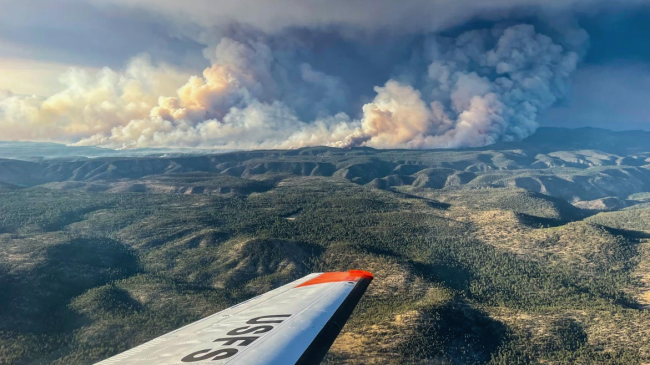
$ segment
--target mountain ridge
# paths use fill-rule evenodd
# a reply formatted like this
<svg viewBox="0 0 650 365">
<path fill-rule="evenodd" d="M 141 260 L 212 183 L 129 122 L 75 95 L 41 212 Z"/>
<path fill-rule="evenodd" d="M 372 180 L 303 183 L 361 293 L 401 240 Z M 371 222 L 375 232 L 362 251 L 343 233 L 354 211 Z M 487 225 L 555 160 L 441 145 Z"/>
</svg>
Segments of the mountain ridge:
<svg viewBox="0 0 650 365">
<path fill-rule="evenodd" d="M 522 147 L 535 147 L 543 150 L 558 149 L 557 143 L 561 143 L 564 149 L 601 149 L 605 152 L 622 153 L 630 149 L 645 148 L 649 145 L 646 140 L 650 139 L 650 131 L 638 130 L 615 131 L 601 128 L 589 127 L 574 128 L 552 127 L 540 127 L 534 134 L 521 141 L 501 142 L 481 147 L 446 149 L 429 149 L 429 151 L 462 151 L 516 149 Z M 76 146 L 53 142 L 15 141 L 0 141 L 0 158 L 28 159 L 70 157 L 89 158 L 112 157 L 143 157 L 149 155 L 161 156 L 166 154 L 179 155 L 208 155 L 232 152 L 237 151 L 205 148 L 146 148 L 118 150 L 103 147 L 89 146 Z M 317 146 L 294 149 L 298 151 L 337 149 L 333 147 Z M 376 149 L 369 147 L 354 147 L 350 149 L 361 151 Z M 384 151 L 398 151 L 404 149 L 380 149 Z M 263 151 L 275 151 L 273 150 L 259 150 Z"/>
</svg>

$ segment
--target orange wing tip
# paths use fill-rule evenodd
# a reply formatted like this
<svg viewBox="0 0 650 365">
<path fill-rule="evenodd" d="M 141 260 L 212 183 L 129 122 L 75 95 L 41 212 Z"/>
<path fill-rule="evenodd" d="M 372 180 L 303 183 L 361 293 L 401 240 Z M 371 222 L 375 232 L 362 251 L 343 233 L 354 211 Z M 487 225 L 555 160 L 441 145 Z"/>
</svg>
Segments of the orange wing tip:
<svg viewBox="0 0 650 365">
<path fill-rule="evenodd" d="M 351 270 L 347 272 L 329 272 L 321 274 L 320 275 L 297 286 L 297 287 L 301 287 L 319 284 L 336 282 L 349 281 L 357 281 L 361 279 L 366 279 L 371 280 L 374 278 L 373 274 L 367 271 L 359 270 Z"/>
<path fill-rule="evenodd" d="M 371 273 L 367 271 L 361 270 L 351 270 L 349 271 L 350 275 L 351 275 L 355 277 L 363 278 L 371 280 L 374 279 L 374 275 Z"/>
</svg>

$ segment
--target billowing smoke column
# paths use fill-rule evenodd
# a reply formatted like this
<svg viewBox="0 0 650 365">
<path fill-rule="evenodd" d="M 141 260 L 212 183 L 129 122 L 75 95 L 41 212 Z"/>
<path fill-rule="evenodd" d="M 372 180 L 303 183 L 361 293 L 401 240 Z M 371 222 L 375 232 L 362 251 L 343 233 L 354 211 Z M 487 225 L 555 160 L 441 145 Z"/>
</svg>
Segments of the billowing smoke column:
<svg viewBox="0 0 650 365">
<path fill-rule="evenodd" d="M 0 140 L 48 140 L 70 142 L 99 133 L 110 133 L 111 129 L 136 118 L 146 117 L 156 103 L 159 95 L 171 94 L 189 77 L 167 66 L 153 67 L 148 57 L 139 57 L 132 60 L 121 73 L 106 68 L 93 75 L 81 70 L 71 70 L 60 77 L 64 87 L 62 91 L 50 97 L 28 96 L 14 95 L 10 93 L 0 94 Z"/>
<path fill-rule="evenodd" d="M 525 138 L 534 132 L 538 126 L 536 119 L 539 112 L 551 106 L 566 94 L 569 75 L 575 70 L 578 59 L 577 53 L 565 50 L 546 36 L 536 33 L 532 25 L 516 25 L 508 28 L 466 32 L 454 40 L 443 39 L 432 45 L 431 62 L 421 91 L 391 79 L 382 87 L 376 87 L 377 95 L 374 101 L 364 106 L 362 125 L 343 141 L 335 144 L 339 146 L 356 146 L 364 144 L 376 147 L 433 148 L 473 147 L 486 145 L 501 141 L 510 141 Z"/>
<path fill-rule="evenodd" d="M 381 148 L 448 148 L 485 145 L 497 142 L 521 139 L 533 133 L 537 126 L 536 115 L 566 95 L 569 76 L 576 68 L 578 54 L 561 46 L 528 24 L 465 32 L 454 39 L 437 37 L 428 40 L 426 56 L 427 70 L 406 83 L 399 75 L 377 88 L 373 102 L 365 104 L 359 120 L 335 110 L 347 102 L 344 80 L 325 73 L 297 59 L 291 66 L 279 62 L 273 50 L 264 42 L 223 38 L 215 48 L 212 66 L 205 70 L 202 77 L 194 76 L 173 92 L 171 85 L 186 76 L 172 68 L 152 66 L 146 58 L 133 60 L 123 73 L 104 70 L 94 79 L 83 73 L 70 73 L 65 80 L 66 90 L 47 99 L 10 95 L 0 96 L 0 139 L 51 139 L 75 142 L 80 145 L 98 145 L 119 148 L 184 146 L 220 148 L 288 148 L 316 145 L 347 147 L 364 145 Z M 302 121 L 296 110 L 296 95 L 310 98 L 307 102 L 317 120 Z"/>
<path fill-rule="evenodd" d="M 187 83 L 178 89 L 176 97 L 161 97 L 145 118 L 132 120 L 125 124 L 114 127 L 109 134 L 100 133 L 80 141 L 78 145 L 100 145 L 123 148 L 154 146 L 187 146 L 235 148 L 287 148 L 329 144 L 345 137 L 351 130 L 347 115 L 328 116 L 310 123 L 301 122 L 296 114 L 281 98 L 286 85 L 279 86 L 272 74 L 273 55 L 268 46 L 258 42 L 243 43 L 224 37 L 216 48 L 214 64 L 203 72 L 203 77 L 192 76 Z M 316 71 L 308 65 L 302 65 L 300 72 L 304 82 L 321 85 L 330 93 L 333 78 Z"/>
</svg>

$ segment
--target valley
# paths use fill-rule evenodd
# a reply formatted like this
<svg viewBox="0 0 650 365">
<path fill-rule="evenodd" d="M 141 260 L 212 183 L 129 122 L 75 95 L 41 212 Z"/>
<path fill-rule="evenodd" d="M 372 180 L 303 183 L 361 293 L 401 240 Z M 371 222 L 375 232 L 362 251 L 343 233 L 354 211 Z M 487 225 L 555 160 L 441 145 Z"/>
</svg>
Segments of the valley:
<svg viewBox="0 0 650 365">
<path fill-rule="evenodd" d="M 614 132 L 592 129 L 559 131 L 545 127 L 527 140 L 464 150 L 387 150 L 317 147 L 290 150 L 242 151 L 208 155 L 76 157 L 0 158 L 0 364 L 90 364 L 312 272 L 355 269 L 371 270 L 376 278 L 326 358 L 326 364 L 650 364 L 650 148 L 648 132 Z"/>
</svg>

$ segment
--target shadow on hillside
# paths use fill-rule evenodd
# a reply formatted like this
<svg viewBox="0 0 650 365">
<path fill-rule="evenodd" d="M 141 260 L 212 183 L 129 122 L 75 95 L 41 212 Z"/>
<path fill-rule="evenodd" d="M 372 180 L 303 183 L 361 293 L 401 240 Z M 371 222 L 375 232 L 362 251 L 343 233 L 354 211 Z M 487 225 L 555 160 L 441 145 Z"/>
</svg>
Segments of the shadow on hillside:
<svg viewBox="0 0 650 365">
<path fill-rule="evenodd" d="M 598 225 L 602 228 L 608 232 L 613 235 L 619 235 L 628 238 L 636 240 L 641 239 L 645 239 L 650 238 L 650 233 L 639 231 L 624 229 L 614 228 L 606 226 Z"/>
<path fill-rule="evenodd" d="M 424 318 L 418 323 L 414 335 L 400 345 L 399 350 L 405 358 L 413 360 L 438 360 L 442 363 L 467 364 L 483 364 L 487 363 L 506 339 L 507 330 L 504 324 L 489 317 L 487 313 L 473 307 L 468 303 L 462 300 L 456 299 L 444 305 L 431 308 L 424 313 Z"/>
<path fill-rule="evenodd" d="M 0 328 L 20 328 L 25 331 L 41 333 L 52 332 L 64 332 L 74 328 L 76 321 L 75 315 L 68 307 L 70 300 L 91 288 L 133 275 L 139 270 L 138 259 L 131 250 L 119 242 L 108 239 L 76 239 L 67 243 L 48 247 L 44 253 L 44 261 L 31 268 L 0 276 L 0 288 L 5 288 L 0 294 L 0 304 L 12 310 L 0 312 Z"/>
<path fill-rule="evenodd" d="M 528 227 L 533 228 L 545 228 L 558 227 L 566 224 L 570 221 L 566 221 L 558 219 L 548 218 L 535 216 L 523 213 L 516 213 L 517 218 L 520 223 Z"/>
<path fill-rule="evenodd" d="M 441 263 L 429 264 L 411 261 L 410 263 L 414 273 L 422 277 L 426 280 L 431 282 L 440 283 L 451 289 L 464 291 L 469 290 L 471 275 L 467 270 L 452 264 Z"/>
<path fill-rule="evenodd" d="M 435 209 L 446 210 L 450 208 L 451 204 L 441 202 L 430 199 L 416 195 L 398 191 L 396 190 L 388 190 L 393 193 L 398 195 L 404 198 L 420 200 L 425 202 L 431 207 Z"/>
</svg>

